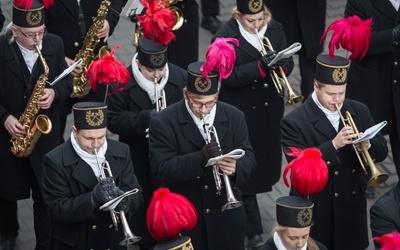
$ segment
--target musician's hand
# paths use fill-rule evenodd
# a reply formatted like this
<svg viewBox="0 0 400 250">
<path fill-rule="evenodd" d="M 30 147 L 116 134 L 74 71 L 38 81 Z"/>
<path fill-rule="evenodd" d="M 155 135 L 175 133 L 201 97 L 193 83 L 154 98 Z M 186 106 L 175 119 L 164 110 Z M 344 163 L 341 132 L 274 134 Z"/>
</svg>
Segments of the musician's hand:
<svg viewBox="0 0 400 250">
<path fill-rule="evenodd" d="M 334 146 L 336 150 L 345 146 L 346 145 L 352 144 L 352 141 L 357 138 L 357 134 L 354 131 L 350 126 L 347 126 L 343 127 L 332 141 L 333 145 Z"/>
<path fill-rule="evenodd" d="M 230 158 L 224 158 L 224 159 L 217 161 L 216 165 L 217 165 L 222 172 L 228 176 L 230 176 L 234 174 L 236 170 L 236 159 Z"/>
<path fill-rule="evenodd" d="M 365 149 L 369 149 L 370 145 L 371 145 L 369 141 L 370 140 L 364 140 L 366 141 L 362 141 L 361 143 L 356 144 L 356 147 L 359 152 L 362 152 L 363 150 L 361 145 L 365 145 L 364 146 Z M 360 139 L 363 135 L 363 132 L 358 133 L 360 134 Z"/>
<path fill-rule="evenodd" d="M 124 211 L 126 213 L 128 210 L 130 202 L 129 196 L 128 196 L 124 198 L 118 203 L 118 204 L 115 209 L 115 211 Z M 124 194 L 125 192 L 121 190 L 119 190 L 119 193 L 117 197 Z"/>
<path fill-rule="evenodd" d="M 99 182 L 94 188 L 91 194 L 92 196 L 92 202 L 95 207 L 101 206 L 102 205 L 110 200 L 114 199 L 118 196 L 119 188 L 115 186 L 114 178 L 112 177 L 107 177 L 103 179 L 99 181 Z"/>
<path fill-rule="evenodd" d="M 98 37 L 100 38 L 104 38 L 103 40 L 104 44 L 107 40 L 109 36 L 110 28 L 109 24 L 107 20 L 104 20 L 104 24 L 102 28 L 98 31 Z"/>
<path fill-rule="evenodd" d="M 82 70 L 82 66 L 80 65 L 79 65 L 75 67 L 71 73 L 74 76 L 78 75 L 81 71 Z M 65 61 L 67 62 L 68 67 L 72 66 L 75 62 L 75 61 L 67 57 L 65 57 Z"/>
<path fill-rule="evenodd" d="M 43 95 L 38 98 L 38 106 L 43 109 L 49 109 L 54 100 L 55 96 L 55 92 L 53 89 L 49 88 L 45 88 L 44 91 Z"/>
<path fill-rule="evenodd" d="M 12 137 L 12 138 L 16 138 L 24 136 L 25 133 L 24 126 L 19 123 L 18 119 L 11 115 L 9 115 L 6 119 L 4 123 L 4 126 L 5 128 L 9 133 Z"/>
<path fill-rule="evenodd" d="M 266 55 L 262 56 L 260 60 L 259 61 L 259 62 L 261 66 L 265 71 L 269 69 L 272 69 L 272 65 L 271 67 L 267 65 L 276 57 L 276 55 L 275 51 L 268 51 Z"/>
<path fill-rule="evenodd" d="M 213 141 L 211 141 L 211 142 L 205 145 L 199 152 L 199 160 L 201 165 L 204 166 L 206 165 L 207 161 L 211 158 L 216 157 L 221 155 L 222 153 L 221 149 L 217 142 Z"/>
</svg>

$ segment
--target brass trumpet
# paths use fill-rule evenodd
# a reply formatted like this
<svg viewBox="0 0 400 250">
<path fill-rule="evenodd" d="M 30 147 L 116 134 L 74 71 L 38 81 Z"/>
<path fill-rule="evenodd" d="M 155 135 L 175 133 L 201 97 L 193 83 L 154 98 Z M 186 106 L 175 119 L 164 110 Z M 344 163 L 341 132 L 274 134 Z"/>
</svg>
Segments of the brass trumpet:
<svg viewBox="0 0 400 250">
<path fill-rule="evenodd" d="M 213 173 L 217 191 L 218 196 L 219 195 L 221 194 L 222 186 L 221 175 L 222 175 L 224 183 L 226 190 L 227 199 L 227 203 L 223 205 L 221 210 L 222 212 L 226 210 L 227 209 L 233 209 L 242 206 L 243 202 L 237 200 L 234 196 L 230 183 L 229 177 L 225 174 L 220 172 L 219 168 L 215 165 L 212 166 L 213 170 Z M 204 114 L 203 115 L 203 123 L 204 131 L 206 135 L 206 142 L 207 144 L 211 142 L 212 137 L 216 138 L 216 142 L 220 145 L 218 137 L 216 130 L 214 126 L 207 128 L 207 123 Z"/>
<path fill-rule="evenodd" d="M 303 96 L 296 93 L 295 92 L 289 82 L 281 66 L 277 67 L 278 73 L 274 70 L 270 70 L 270 75 L 271 77 L 277 92 L 279 96 L 283 97 L 283 87 L 285 88 L 288 94 L 286 105 L 294 105 L 302 101 L 304 98 Z M 267 50 L 264 48 L 266 47 L 271 51 L 273 51 L 273 48 L 269 40 L 265 35 L 261 38 L 257 35 L 259 30 L 255 29 L 255 33 L 261 45 L 261 49 L 260 53 L 264 56 L 267 54 Z"/>
<path fill-rule="evenodd" d="M 352 144 L 354 150 L 360 163 L 360 165 L 363 170 L 364 174 L 367 174 L 367 169 L 366 171 L 365 165 L 369 166 L 371 173 L 371 177 L 368 182 L 368 186 L 373 186 L 371 187 L 377 186 L 385 182 L 388 178 L 388 174 L 380 172 L 377 168 L 366 147 L 362 142 L 360 144 L 362 150 L 363 151 L 359 152 L 356 146 Z M 340 116 L 343 126 L 348 126 L 352 127 L 358 138 L 361 138 L 359 132 L 349 111 L 346 111 L 346 118 L 344 118 L 337 103 L 335 106 Z"/>
<path fill-rule="evenodd" d="M 119 244 L 120 246 L 124 246 L 131 245 L 139 241 L 142 238 L 137 236 L 132 233 L 126 218 L 125 213 L 124 211 L 116 211 L 113 209 L 109 209 L 115 230 L 119 231 L 118 230 L 118 222 L 121 222 L 124 236 L 124 238 Z M 100 180 L 106 178 L 108 173 L 108 177 L 112 177 L 112 174 L 111 169 L 107 160 L 106 160 L 102 163 L 100 163 L 97 150 L 98 149 L 94 148 L 94 152 L 99 170 L 100 172 Z M 107 171 L 107 175 L 105 171 L 105 169 Z M 119 214 L 119 219 L 118 217 Z"/>
</svg>

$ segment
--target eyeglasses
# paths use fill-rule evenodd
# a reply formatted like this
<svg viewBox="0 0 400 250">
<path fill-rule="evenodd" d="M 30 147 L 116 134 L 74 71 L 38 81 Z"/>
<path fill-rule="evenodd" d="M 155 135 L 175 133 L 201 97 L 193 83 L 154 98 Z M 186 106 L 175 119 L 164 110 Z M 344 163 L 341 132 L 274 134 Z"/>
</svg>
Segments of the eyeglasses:
<svg viewBox="0 0 400 250">
<path fill-rule="evenodd" d="M 204 106 L 207 108 L 212 107 L 217 102 L 217 98 L 214 99 L 214 100 L 204 103 L 199 102 L 195 101 L 192 100 L 194 99 L 191 99 L 190 95 L 187 95 L 189 101 L 195 109 L 196 108 L 202 108 Z"/>
<path fill-rule="evenodd" d="M 19 29 L 20 28 L 15 28 L 20 32 L 22 33 L 20 34 L 23 34 L 26 38 L 31 39 L 37 36 L 41 37 L 40 38 L 44 36 L 47 32 L 46 28 L 45 30 L 44 28 L 43 30 L 38 32 L 26 33 Z"/>
</svg>

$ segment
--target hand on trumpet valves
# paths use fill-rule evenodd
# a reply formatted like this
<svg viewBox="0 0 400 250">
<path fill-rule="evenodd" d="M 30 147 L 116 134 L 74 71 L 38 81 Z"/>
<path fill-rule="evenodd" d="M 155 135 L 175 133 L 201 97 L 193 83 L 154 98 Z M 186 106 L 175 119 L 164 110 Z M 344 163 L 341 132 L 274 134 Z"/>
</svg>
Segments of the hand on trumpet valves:
<svg viewBox="0 0 400 250">
<path fill-rule="evenodd" d="M 276 56 L 276 55 L 275 51 L 268 51 L 267 54 L 263 55 L 259 61 L 259 62 L 261 66 L 265 71 L 271 69 L 273 69 L 272 64 L 270 67 L 269 65 Z"/>
<path fill-rule="evenodd" d="M 228 176 L 235 174 L 236 170 L 236 159 L 230 158 L 229 159 L 228 157 L 221 160 L 217 161 L 216 165 L 222 172 Z"/>
<path fill-rule="evenodd" d="M 199 160 L 201 165 L 204 166 L 206 165 L 207 161 L 211 158 L 219 156 L 223 154 L 223 153 L 220 147 L 216 141 L 211 140 L 211 142 L 205 145 L 199 152 Z"/>
<path fill-rule="evenodd" d="M 122 211 L 126 213 L 128 210 L 130 202 L 129 196 L 128 196 L 124 198 L 120 201 L 115 209 L 115 211 Z M 117 196 L 117 197 L 124 194 L 125 192 L 121 190 L 119 190 L 119 192 Z"/>
<path fill-rule="evenodd" d="M 100 206 L 109 201 L 119 196 L 120 194 L 120 190 L 115 184 L 114 179 L 111 175 L 100 180 L 99 182 L 94 188 L 91 194 L 93 206 L 96 207 Z"/>
<path fill-rule="evenodd" d="M 357 139 L 357 135 L 354 131 L 352 127 L 348 126 L 344 126 L 339 132 L 336 136 L 332 141 L 333 145 L 334 146 L 336 150 L 341 148 L 352 143 L 353 140 Z"/>
</svg>

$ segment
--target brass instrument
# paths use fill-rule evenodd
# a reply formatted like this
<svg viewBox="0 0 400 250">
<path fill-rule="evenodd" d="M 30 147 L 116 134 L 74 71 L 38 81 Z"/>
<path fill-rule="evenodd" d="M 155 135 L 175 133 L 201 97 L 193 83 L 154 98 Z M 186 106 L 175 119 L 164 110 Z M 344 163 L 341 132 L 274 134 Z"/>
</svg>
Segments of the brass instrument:
<svg viewBox="0 0 400 250">
<path fill-rule="evenodd" d="M 154 80 L 155 89 L 156 101 L 156 108 L 157 112 L 158 112 L 166 108 L 167 107 L 166 98 L 165 90 L 163 89 L 161 90 L 161 94 L 159 94 L 158 87 L 158 80 L 156 77 Z"/>
<path fill-rule="evenodd" d="M 142 238 L 137 236 L 132 233 L 126 218 L 125 213 L 124 211 L 116 211 L 113 209 L 109 209 L 115 229 L 116 230 L 118 231 L 118 224 L 119 220 L 121 222 L 124 236 L 124 238 L 119 244 L 120 246 L 124 246 L 131 245 L 139 241 Z M 107 178 L 107 175 L 112 178 L 112 174 L 110 166 L 107 160 L 106 160 L 102 163 L 100 163 L 97 150 L 98 149 L 94 148 L 94 152 L 100 173 L 100 180 Z M 106 175 L 105 169 L 108 173 Z M 119 214 L 119 219 L 118 217 Z"/>
<path fill-rule="evenodd" d="M 82 59 L 82 65 L 81 63 L 82 70 L 77 75 L 73 77 L 73 91 L 70 97 L 73 98 L 81 98 L 86 96 L 89 92 L 91 88 L 90 83 L 86 79 L 85 75 L 89 66 L 92 62 L 98 58 L 101 58 L 105 55 L 109 53 L 107 46 L 102 46 L 99 51 L 97 56 L 93 53 L 96 47 L 100 40 L 98 36 L 98 31 L 103 27 L 104 23 L 111 1 L 109 0 L 103 0 L 100 5 L 99 9 L 97 11 L 97 16 L 94 18 L 93 23 L 90 28 L 86 34 L 82 47 L 76 55 L 74 61 L 79 61 L 77 60 Z"/>
<path fill-rule="evenodd" d="M 365 175 L 366 173 L 367 175 L 367 169 L 366 171 L 365 165 L 369 166 L 371 173 L 371 177 L 369 181 L 368 182 L 368 186 L 377 186 L 385 182 L 388 178 L 388 174 L 384 173 L 381 173 L 377 168 L 373 160 L 370 155 L 368 150 L 364 144 L 360 142 L 360 146 L 362 150 L 360 153 L 357 148 L 353 143 L 352 145 L 355 152 L 362 168 Z M 335 106 L 340 116 L 342 122 L 344 126 L 348 126 L 352 127 L 357 136 L 357 138 L 361 138 L 359 132 L 349 111 L 346 111 L 346 120 L 343 116 L 337 103 Z"/>
<path fill-rule="evenodd" d="M 52 122 L 46 115 L 42 114 L 37 115 L 41 107 L 38 107 L 38 101 L 39 97 L 43 95 L 49 73 L 49 69 L 47 63 L 42 55 L 39 47 L 35 44 L 35 48 L 43 65 L 44 69 L 44 73 L 41 75 L 36 83 L 34 88 L 23 113 L 19 116 L 19 123 L 23 125 L 25 130 L 25 136 L 17 138 L 12 138 L 10 142 L 12 143 L 11 152 L 17 157 L 25 157 L 29 156 L 32 152 L 37 142 L 42 134 L 47 134 L 51 132 L 52 128 Z"/>
<path fill-rule="evenodd" d="M 221 175 L 222 175 L 226 191 L 227 199 L 227 203 L 223 205 L 221 210 L 222 212 L 226 210 L 227 209 L 234 209 L 238 207 L 242 206 L 243 202 L 237 200 L 234 195 L 231 186 L 229 178 L 226 174 L 220 172 L 218 166 L 214 165 L 212 166 L 213 170 L 213 174 L 216 186 L 218 196 L 219 195 L 221 194 L 222 186 Z M 203 115 L 203 121 L 204 131 L 206 135 L 206 144 L 210 143 L 212 138 L 214 137 L 215 138 L 218 145 L 220 145 L 218 137 L 217 132 L 214 126 L 207 128 L 207 123 L 204 114 Z"/>
<path fill-rule="evenodd" d="M 173 12 L 174 20 L 174 25 L 172 29 L 173 30 L 178 30 L 183 25 L 184 19 L 182 11 L 178 8 L 170 5 L 175 4 L 179 1 L 175 0 L 168 0 L 166 5 L 161 7 L 168 8 Z M 133 44 L 136 48 L 138 46 L 138 42 L 139 38 L 142 34 L 142 30 L 139 21 L 138 23 L 137 21 L 136 26 L 134 33 L 134 37 Z"/>
<path fill-rule="evenodd" d="M 295 92 L 289 82 L 281 66 L 277 67 L 278 73 L 274 70 L 270 70 L 270 75 L 271 77 L 277 92 L 279 96 L 283 97 L 283 87 L 285 88 L 288 94 L 288 98 L 286 104 L 287 105 L 293 105 L 303 101 L 304 97 L 303 96 L 296 93 Z M 257 35 L 259 30 L 255 29 L 255 31 L 257 38 L 258 38 L 261 45 L 261 53 L 263 57 L 267 54 L 267 50 L 264 48 L 266 47 L 271 51 L 273 51 L 273 48 L 268 38 L 264 36 L 261 38 Z M 279 72 L 280 76 L 278 74 Z"/>
</svg>

